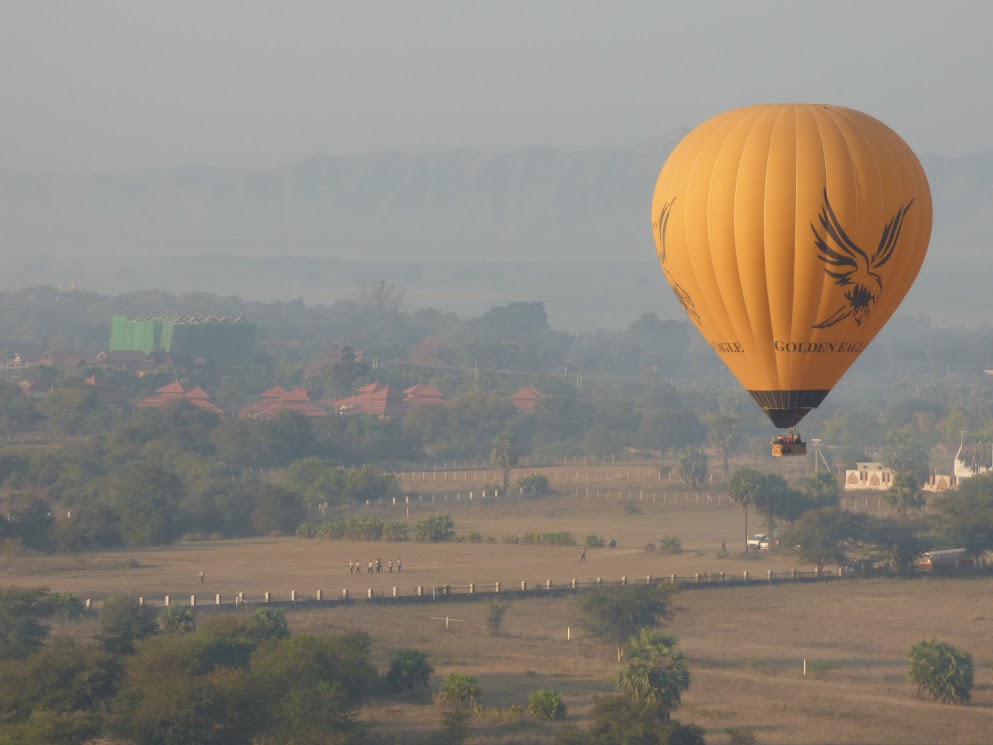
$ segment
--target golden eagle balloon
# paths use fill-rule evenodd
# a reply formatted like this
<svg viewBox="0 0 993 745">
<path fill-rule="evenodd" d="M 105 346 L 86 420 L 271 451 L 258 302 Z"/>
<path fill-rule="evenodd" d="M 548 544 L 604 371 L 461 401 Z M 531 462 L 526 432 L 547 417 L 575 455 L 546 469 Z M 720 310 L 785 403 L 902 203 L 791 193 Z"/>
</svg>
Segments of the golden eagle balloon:
<svg viewBox="0 0 993 745">
<path fill-rule="evenodd" d="M 656 186 L 652 208 L 653 232 L 662 269 L 683 308 L 708 342 L 777 427 L 792 427 L 810 410 L 817 407 L 895 311 L 918 274 L 927 249 L 932 223 L 932 201 L 924 169 L 908 145 L 889 127 L 862 112 L 836 106 L 808 104 L 766 104 L 729 111 L 701 124 L 681 141 L 664 164 Z"/>
</svg>

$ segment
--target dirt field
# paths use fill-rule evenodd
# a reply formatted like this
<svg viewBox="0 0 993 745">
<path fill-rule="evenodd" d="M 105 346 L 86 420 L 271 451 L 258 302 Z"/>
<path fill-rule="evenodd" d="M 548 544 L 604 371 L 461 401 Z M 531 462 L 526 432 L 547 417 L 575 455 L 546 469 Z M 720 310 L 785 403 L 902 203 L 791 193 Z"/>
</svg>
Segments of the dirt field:
<svg viewBox="0 0 993 745">
<path fill-rule="evenodd" d="M 708 743 L 724 744 L 726 727 L 752 726 L 764 745 L 932 745 L 976 745 L 989 742 L 993 731 L 993 589 L 989 580 L 913 580 L 685 590 L 676 598 L 681 610 L 673 623 L 691 663 L 691 686 L 677 717 L 706 727 Z M 0 566 L 3 584 L 46 587 L 97 599 L 117 590 L 140 594 L 156 605 L 166 593 L 176 598 L 244 593 L 257 600 L 266 589 L 277 599 L 288 599 L 291 589 L 311 598 L 318 588 L 335 595 L 345 586 L 355 593 L 398 586 L 406 594 L 421 586 L 530 582 L 631 578 L 721 571 L 759 575 L 794 568 L 793 558 L 765 552 L 753 559 L 742 558 L 743 512 L 736 507 L 692 498 L 661 504 L 638 498 L 588 498 L 583 494 L 548 499 L 435 502 L 434 509 L 453 515 L 459 535 L 475 530 L 498 541 L 478 544 L 378 544 L 288 538 L 182 544 L 163 550 L 109 552 L 90 556 L 6 559 Z M 584 639 L 572 598 L 511 601 L 500 638 L 472 624 L 486 625 L 486 601 L 391 607 L 365 605 L 288 613 L 295 631 L 331 632 L 357 628 L 372 635 L 377 665 L 385 667 L 394 649 L 413 646 L 428 652 L 436 669 L 436 684 L 448 672 L 469 672 L 479 678 L 489 712 L 474 721 L 473 744 L 552 742 L 553 727 L 512 721 L 504 713 L 535 690 L 551 687 L 565 695 L 571 722 L 582 723 L 596 694 L 613 692 L 617 667 L 611 650 Z M 973 653 L 977 675 L 973 703 L 962 708 L 918 701 L 906 677 L 908 648 L 915 642 L 935 636 Z M 439 724 L 440 713 L 427 694 L 396 697 L 364 714 L 383 742 L 416 743 Z M 570 531 L 580 540 L 589 533 L 618 539 L 618 549 L 588 549 L 589 562 L 579 564 L 579 547 L 507 545 L 499 537 L 529 531 Z M 376 558 L 403 558 L 403 573 L 348 575 L 347 561 Z M 374 513 L 414 524 L 432 511 L 427 502 L 385 508 Z M 671 556 L 643 550 L 668 534 L 681 537 L 685 552 Z M 721 540 L 726 538 L 731 557 L 718 558 Z M 753 517 L 748 532 L 759 532 L 764 527 Z M 196 578 L 201 568 L 207 573 L 204 586 Z"/>
</svg>

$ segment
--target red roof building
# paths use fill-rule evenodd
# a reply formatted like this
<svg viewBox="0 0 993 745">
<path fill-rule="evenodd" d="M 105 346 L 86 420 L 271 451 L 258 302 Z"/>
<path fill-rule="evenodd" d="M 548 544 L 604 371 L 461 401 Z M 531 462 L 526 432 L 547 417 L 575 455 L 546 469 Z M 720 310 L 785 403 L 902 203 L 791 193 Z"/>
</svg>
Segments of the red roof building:
<svg viewBox="0 0 993 745">
<path fill-rule="evenodd" d="M 436 388 L 432 386 L 424 384 L 418 384 L 403 391 L 406 404 L 408 408 L 423 403 L 444 403 L 445 396 Z"/>
<path fill-rule="evenodd" d="M 209 395 L 198 386 L 188 391 L 184 389 L 178 379 L 173 382 L 156 390 L 155 395 L 135 403 L 135 408 L 160 408 L 184 400 L 196 407 L 216 414 L 223 417 L 223 411 L 209 400 Z"/>
<path fill-rule="evenodd" d="M 372 384 L 361 389 L 358 395 L 349 398 L 333 400 L 329 402 L 340 413 L 355 413 L 376 415 L 381 417 L 404 416 L 407 411 L 407 406 L 404 400 L 404 394 L 396 389 L 378 382 Z"/>
<path fill-rule="evenodd" d="M 527 386 L 508 397 L 509 399 L 518 410 L 529 413 L 533 413 L 539 400 L 544 398 L 544 394 L 531 386 Z"/>
<path fill-rule="evenodd" d="M 276 385 L 264 392 L 258 400 L 238 410 L 238 418 L 263 419 L 271 418 L 283 412 L 295 412 L 307 416 L 326 416 L 328 412 L 311 401 L 308 391 L 302 387 L 287 391 Z"/>
</svg>

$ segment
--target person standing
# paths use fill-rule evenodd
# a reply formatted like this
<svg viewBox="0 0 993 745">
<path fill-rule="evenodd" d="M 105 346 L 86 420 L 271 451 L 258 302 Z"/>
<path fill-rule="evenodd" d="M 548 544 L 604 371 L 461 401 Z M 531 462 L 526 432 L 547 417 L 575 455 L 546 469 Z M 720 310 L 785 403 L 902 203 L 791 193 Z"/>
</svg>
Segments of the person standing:
<svg viewBox="0 0 993 745">
<path fill-rule="evenodd" d="M 374 564 L 373 560 L 369 560 L 368 563 L 368 573 L 374 573 Z"/>
<path fill-rule="evenodd" d="M 199 572 L 198 577 L 199 577 L 199 581 L 201 585 L 205 583 L 205 571 L 201 569 Z"/>
<path fill-rule="evenodd" d="M 389 573 L 393 573 L 393 564 L 394 566 L 393 558 L 391 557 L 388 562 L 388 569 Z"/>
<path fill-rule="evenodd" d="M 586 550 L 586 546 L 584 545 L 581 550 L 581 555 L 579 561 L 580 563 L 587 562 Z"/>
<path fill-rule="evenodd" d="M 397 557 L 397 571 L 400 572 L 402 571 L 402 561 L 400 557 Z"/>
</svg>

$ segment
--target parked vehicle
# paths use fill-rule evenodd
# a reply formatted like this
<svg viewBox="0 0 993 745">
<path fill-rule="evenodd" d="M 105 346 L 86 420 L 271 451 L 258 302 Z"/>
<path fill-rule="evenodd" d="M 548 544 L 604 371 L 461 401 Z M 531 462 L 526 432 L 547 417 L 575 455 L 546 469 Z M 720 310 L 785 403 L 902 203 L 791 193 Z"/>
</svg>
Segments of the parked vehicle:
<svg viewBox="0 0 993 745">
<path fill-rule="evenodd" d="M 757 548 L 761 550 L 768 550 L 770 546 L 769 536 L 766 534 L 754 534 L 752 537 L 747 539 L 747 544 L 748 548 Z"/>
<path fill-rule="evenodd" d="M 975 557 L 962 547 L 955 549 L 939 550 L 926 552 L 919 557 L 916 563 L 917 567 L 925 570 L 971 568 L 975 566 Z"/>
</svg>

